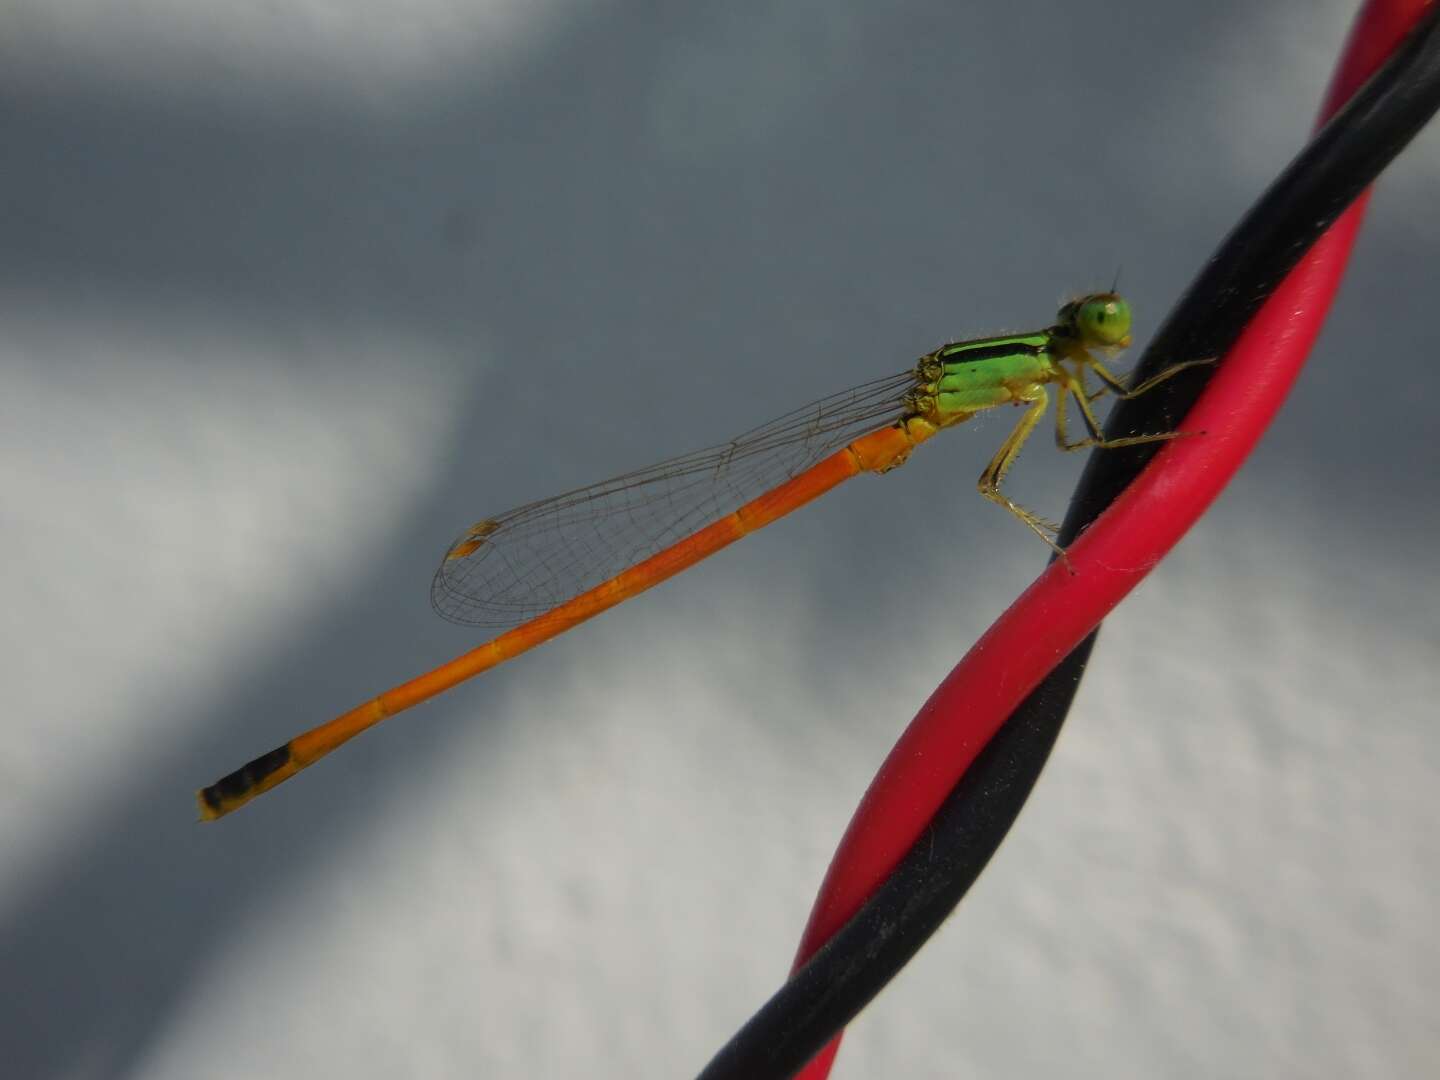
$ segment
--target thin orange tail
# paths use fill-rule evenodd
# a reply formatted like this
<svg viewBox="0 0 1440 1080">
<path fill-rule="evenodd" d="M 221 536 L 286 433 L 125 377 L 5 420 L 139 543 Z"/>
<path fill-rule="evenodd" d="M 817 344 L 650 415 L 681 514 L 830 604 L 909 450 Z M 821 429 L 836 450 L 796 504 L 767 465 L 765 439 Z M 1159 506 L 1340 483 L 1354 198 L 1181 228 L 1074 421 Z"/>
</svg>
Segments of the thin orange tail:
<svg viewBox="0 0 1440 1080">
<path fill-rule="evenodd" d="M 744 536 L 766 526 L 862 471 L 882 472 L 903 462 L 918 441 L 929 436 L 931 429 L 893 425 L 862 436 L 790 480 L 590 590 L 432 670 L 398 686 L 260 756 L 196 794 L 202 821 L 216 820 L 285 781 L 369 727 L 526 651 L 679 573 Z"/>
</svg>

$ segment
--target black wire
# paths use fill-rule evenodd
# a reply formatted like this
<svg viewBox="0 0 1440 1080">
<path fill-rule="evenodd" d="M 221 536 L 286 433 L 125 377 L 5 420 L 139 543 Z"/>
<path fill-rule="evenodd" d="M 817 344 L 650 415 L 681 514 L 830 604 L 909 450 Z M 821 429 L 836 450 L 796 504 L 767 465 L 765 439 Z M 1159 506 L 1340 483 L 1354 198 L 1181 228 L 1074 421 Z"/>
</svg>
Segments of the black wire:
<svg viewBox="0 0 1440 1080">
<path fill-rule="evenodd" d="M 1024 804 L 1058 735 L 1076 686 L 1062 686 L 1052 678 L 1041 684 L 979 754 L 900 865 L 868 901 L 724 1046 L 701 1074 L 701 1080 L 765 1079 L 791 1076 L 851 1020 L 915 954 L 951 912 L 986 865 Z M 1071 653 L 1088 657 L 1093 636 Z"/>
<path fill-rule="evenodd" d="M 1025 700 L 969 768 L 899 866 L 870 899 L 737 1033 L 700 1073 L 701 1080 L 764 1080 L 791 1076 L 843 1029 L 934 933 L 981 872 L 1017 816 L 1053 747 L 1099 632 L 1090 634 Z M 1384 66 L 1312 140 L 1225 240 L 1168 317 L 1136 370 L 1138 379 L 1185 358 L 1221 355 L 1311 245 L 1440 109 L 1440 7 L 1425 16 Z M 1061 532 L 1067 544 L 1139 473 L 1158 447 L 1143 446 L 1091 455 Z M 1177 428 L 1214 370 L 1199 366 L 1116 408 L 1106 429 L 1112 435 Z"/>
</svg>

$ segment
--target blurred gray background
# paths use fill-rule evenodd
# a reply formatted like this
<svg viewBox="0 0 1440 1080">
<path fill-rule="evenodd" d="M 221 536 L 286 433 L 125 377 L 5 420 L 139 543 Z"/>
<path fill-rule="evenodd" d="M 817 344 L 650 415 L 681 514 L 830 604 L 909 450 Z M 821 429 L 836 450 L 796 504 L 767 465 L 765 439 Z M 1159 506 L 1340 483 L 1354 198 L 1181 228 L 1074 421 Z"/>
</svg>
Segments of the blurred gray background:
<svg viewBox="0 0 1440 1080">
<path fill-rule="evenodd" d="M 197 827 L 192 790 L 291 735 L 481 640 L 430 613 L 428 578 L 451 536 L 477 517 L 729 436 L 818 395 L 900 368 L 945 339 L 1045 324 L 1064 297 L 1121 279 L 1146 337 L 1220 237 L 1303 141 L 1352 11 L 1348 3 L 795 3 L 713 5 L 527 0 L 248 4 L 13 0 L 0 6 L 0 629 L 0 1059 L 14 1078 L 691 1075 L 780 980 L 833 847 L 877 763 L 939 678 L 1045 561 L 1046 550 L 972 488 L 1011 416 L 960 429 L 882 480 L 865 478 L 653 594 L 378 731 L 229 820 Z M 1014 832 L 955 918 L 850 1032 L 836 1076 L 1415 1076 L 1438 1071 L 1440 733 L 1434 314 L 1440 271 L 1440 140 L 1431 130 L 1386 175 L 1332 320 L 1291 402 L 1238 482 L 1173 557 L 1112 619 L 1054 758 Z M 1028 449 L 1011 482 L 1026 504 L 1058 516 L 1082 462 L 1054 453 L 1046 435 Z"/>
</svg>

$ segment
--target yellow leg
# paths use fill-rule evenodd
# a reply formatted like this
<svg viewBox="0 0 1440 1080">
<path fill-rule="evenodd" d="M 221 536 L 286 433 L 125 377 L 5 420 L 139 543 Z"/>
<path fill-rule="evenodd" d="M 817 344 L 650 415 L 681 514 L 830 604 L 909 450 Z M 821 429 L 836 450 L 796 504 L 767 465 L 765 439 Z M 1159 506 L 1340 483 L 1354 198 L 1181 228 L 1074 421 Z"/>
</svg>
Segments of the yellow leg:
<svg viewBox="0 0 1440 1080">
<path fill-rule="evenodd" d="M 1105 367 L 1101 361 L 1087 353 L 1085 362 L 1123 400 L 1128 400 L 1145 393 L 1184 370 L 1197 366 L 1214 363 L 1217 358 L 1213 357 L 1181 362 L 1167 368 L 1132 388 L 1127 388 L 1124 382 Z"/>
<path fill-rule="evenodd" d="M 1180 432 L 1168 432 L 1110 439 L 1104 438 L 1100 425 L 1090 406 L 1090 399 L 1086 394 L 1082 382 L 1075 376 L 1063 379 L 1056 414 L 1056 444 L 1063 451 L 1070 452 L 1090 448 L 1115 448 L 1169 440 L 1187 434 Z M 1067 425 L 1067 398 L 1073 396 L 1080 410 L 1085 424 L 1090 433 L 1089 437 L 1073 442 L 1069 441 Z"/>
<path fill-rule="evenodd" d="M 1086 366 L 1084 361 L 1076 361 L 1076 366 L 1074 374 L 1078 384 L 1077 393 L 1083 393 L 1085 400 L 1092 403 L 1111 392 L 1111 388 L 1103 383 L 1092 392 L 1086 385 L 1085 374 Z M 1084 357 L 1088 360 L 1093 359 L 1087 352 Z"/>
<path fill-rule="evenodd" d="M 1021 507 L 1005 495 L 1000 489 L 1006 474 L 1013 463 L 1020 449 L 1043 415 L 1049 402 L 1048 392 L 1044 385 L 1034 385 L 1016 396 L 1019 402 L 1029 402 L 1030 405 L 980 477 L 978 483 L 979 491 L 985 497 L 1009 510 L 1045 541 L 1062 559 L 1066 559 L 1065 553 L 1052 537 L 1059 531 L 1058 526 Z"/>
<path fill-rule="evenodd" d="M 1083 382 L 1077 378 L 1063 380 L 1056 405 L 1055 437 L 1057 446 L 1062 450 L 1067 451 L 1077 449 L 1081 444 L 1069 442 L 1068 431 L 1068 399 L 1073 395 L 1080 406 L 1083 419 L 1091 433 L 1091 441 L 1101 437 L 1098 427 L 1088 406 L 1094 397 L 1086 394 L 1083 387 Z"/>
</svg>

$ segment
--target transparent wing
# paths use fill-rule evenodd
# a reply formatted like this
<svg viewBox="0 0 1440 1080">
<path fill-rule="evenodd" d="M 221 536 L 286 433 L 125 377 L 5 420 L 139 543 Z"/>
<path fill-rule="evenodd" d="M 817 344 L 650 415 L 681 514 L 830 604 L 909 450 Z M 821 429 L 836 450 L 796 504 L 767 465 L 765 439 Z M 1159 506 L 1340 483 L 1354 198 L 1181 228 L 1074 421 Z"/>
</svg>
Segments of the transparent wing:
<svg viewBox="0 0 1440 1080">
<path fill-rule="evenodd" d="M 465 625 L 499 628 L 518 625 L 595 586 L 731 512 L 766 491 L 790 479 L 864 433 L 902 415 L 905 393 L 916 385 L 913 372 L 907 371 L 825 397 L 726 442 L 557 496 L 521 506 L 473 525 L 453 543 L 432 582 L 431 601 L 438 614 Z"/>
</svg>

